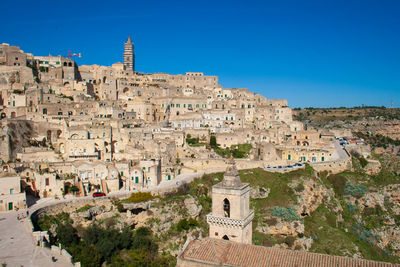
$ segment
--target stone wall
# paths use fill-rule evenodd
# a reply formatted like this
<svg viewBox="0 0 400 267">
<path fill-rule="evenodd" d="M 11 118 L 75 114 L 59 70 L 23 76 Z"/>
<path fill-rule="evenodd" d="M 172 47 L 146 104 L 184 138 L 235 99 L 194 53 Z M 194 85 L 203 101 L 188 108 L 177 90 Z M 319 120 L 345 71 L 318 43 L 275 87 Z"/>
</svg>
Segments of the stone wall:
<svg viewBox="0 0 400 267">
<path fill-rule="evenodd" d="M 181 161 L 184 165 L 183 169 L 184 173 L 189 173 L 199 171 L 207 171 L 212 170 L 216 172 L 222 172 L 226 170 L 227 164 L 228 159 L 182 159 Z M 261 168 L 265 165 L 263 161 L 257 161 L 246 159 L 235 159 L 237 169 L 246 169 Z"/>
<path fill-rule="evenodd" d="M 351 158 L 348 158 L 350 159 L 333 161 L 328 162 L 324 162 L 310 163 L 310 166 L 314 168 L 317 172 L 327 171 L 333 174 L 336 174 L 342 172 L 346 170 L 350 170 L 352 169 L 352 165 Z"/>
</svg>

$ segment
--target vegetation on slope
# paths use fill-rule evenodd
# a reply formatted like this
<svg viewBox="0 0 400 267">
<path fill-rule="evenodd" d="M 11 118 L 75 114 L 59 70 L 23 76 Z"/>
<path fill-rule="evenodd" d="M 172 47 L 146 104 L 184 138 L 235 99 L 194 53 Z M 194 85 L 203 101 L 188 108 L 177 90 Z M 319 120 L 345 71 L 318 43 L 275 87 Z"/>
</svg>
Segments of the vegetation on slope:
<svg viewBox="0 0 400 267">
<path fill-rule="evenodd" d="M 384 120 L 393 120 L 395 119 L 400 120 L 400 109 L 396 108 L 374 107 L 368 106 L 363 107 L 359 107 L 347 108 L 343 107 L 335 108 L 312 108 L 312 107 L 301 109 L 294 109 L 294 119 L 302 121 L 318 121 L 327 122 L 337 120 L 346 121 L 357 120 L 361 120 L 367 118 L 381 118 Z"/>
<path fill-rule="evenodd" d="M 295 243 L 300 239 L 310 239 L 312 243 L 309 251 L 351 257 L 356 256 L 367 259 L 399 263 L 399 258 L 394 256 L 394 250 L 389 246 L 379 248 L 380 238 L 378 234 L 385 226 L 387 219 L 391 217 L 398 226 L 400 222 L 400 216 L 395 214 L 391 203 L 386 200 L 384 205 L 362 208 L 360 203 L 361 199 L 371 193 L 377 192 L 387 185 L 400 183 L 400 179 L 387 164 L 385 157 L 377 157 L 382 163 L 382 171 L 377 175 L 366 175 L 359 161 L 355 159 L 354 163 L 359 165 L 353 172 L 348 171 L 333 175 L 326 172 L 317 174 L 308 164 L 305 168 L 286 173 L 272 173 L 259 169 L 243 170 L 239 171 L 242 182 L 249 183 L 254 188 L 270 188 L 268 196 L 263 198 L 251 199 L 250 205 L 255 212 L 253 223 L 253 244 L 268 246 L 277 245 L 297 249 L 303 249 Z M 153 199 L 151 210 L 161 212 L 161 217 L 153 217 L 147 220 L 147 230 L 133 230 L 127 227 L 117 230 L 114 226 L 116 222 L 99 222 L 85 229 L 68 226 L 71 222 L 67 213 L 56 216 L 43 216 L 38 224 L 45 230 L 56 224 L 57 236 L 53 243 L 62 242 L 77 260 L 82 261 L 83 266 L 94 266 L 106 262 L 112 266 L 138 266 L 147 262 L 145 266 L 173 266 L 176 260 L 175 254 L 183 244 L 188 236 L 198 237 L 208 235 L 208 226 L 206 222 L 206 215 L 211 212 L 211 187 L 223 179 L 223 173 L 205 175 L 189 184 L 183 184 L 177 192 Z M 300 198 L 304 193 L 306 181 L 312 181 L 333 192 L 330 198 L 325 198 L 312 213 L 304 216 L 295 212 Z M 296 236 L 286 235 L 268 235 L 258 230 L 263 225 L 276 225 L 279 220 L 283 222 L 304 224 L 304 232 Z M 196 218 L 190 217 L 184 203 L 187 198 L 193 198 L 202 209 Z M 168 212 L 175 219 L 168 225 L 163 218 Z M 131 198 L 145 201 L 147 197 L 139 198 L 136 193 Z M 342 212 L 335 212 L 335 207 L 341 207 Z M 162 225 L 166 227 L 166 231 L 158 230 Z M 90 259 L 83 255 L 93 255 Z M 154 229 L 154 234 L 148 229 Z"/>
</svg>

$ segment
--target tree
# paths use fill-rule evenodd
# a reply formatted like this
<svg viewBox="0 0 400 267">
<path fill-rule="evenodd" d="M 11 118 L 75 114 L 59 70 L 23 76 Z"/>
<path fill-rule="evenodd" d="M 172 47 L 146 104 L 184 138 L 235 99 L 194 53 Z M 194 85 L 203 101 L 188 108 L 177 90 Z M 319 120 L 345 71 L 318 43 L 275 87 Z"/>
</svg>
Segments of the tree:
<svg viewBox="0 0 400 267">
<path fill-rule="evenodd" d="M 68 247 L 79 242 L 79 237 L 77 236 L 77 232 L 75 228 L 70 224 L 66 223 L 63 223 L 58 225 L 56 230 L 58 242 L 67 247 Z"/>
<path fill-rule="evenodd" d="M 212 148 L 216 148 L 218 145 L 217 144 L 216 137 L 213 135 L 211 135 L 210 140 L 210 145 Z"/>
<path fill-rule="evenodd" d="M 74 261 L 79 262 L 81 262 L 82 267 L 83 266 L 92 267 L 96 267 L 101 266 L 103 260 L 101 255 L 97 248 L 93 244 L 87 245 L 86 245 L 82 242 L 77 245 L 73 246 L 69 248 L 69 252 L 73 255 Z"/>
</svg>

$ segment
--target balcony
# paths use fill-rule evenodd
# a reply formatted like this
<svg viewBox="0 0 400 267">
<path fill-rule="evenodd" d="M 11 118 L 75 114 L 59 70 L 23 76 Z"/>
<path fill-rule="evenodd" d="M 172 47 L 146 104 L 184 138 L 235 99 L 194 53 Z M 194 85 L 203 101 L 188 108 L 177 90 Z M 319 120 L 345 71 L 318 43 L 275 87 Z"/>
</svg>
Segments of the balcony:
<svg viewBox="0 0 400 267">
<path fill-rule="evenodd" d="M 220 226 L 239 228 L 243 228 L 251 222 L 254 217 L 254 211 L 250 211 L 249 215 L 245 218 L 243 219 L 235 219 L 227 217 L 213 216 L 211 213 L 206 216 L 207 218 L 207 223 L 211 224 L 222 225 Z"/>
</svg>

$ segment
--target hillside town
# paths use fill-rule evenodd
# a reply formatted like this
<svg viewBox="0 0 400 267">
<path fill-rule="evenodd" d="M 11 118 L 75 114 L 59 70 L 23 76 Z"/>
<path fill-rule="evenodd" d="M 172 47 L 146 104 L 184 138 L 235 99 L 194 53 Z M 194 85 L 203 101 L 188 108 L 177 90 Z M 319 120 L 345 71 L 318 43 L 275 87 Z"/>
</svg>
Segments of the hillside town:
<svg viewBox="0 0 400 267">
<path fill-rule="evenodd" d="M 227 160 L 231 154 L 238 159 L 238 169 L 259 167 L 279 171 L 312 163 L 320 169 L 327 169 L 338 166 L 341 170 L 348 168 L 347 157 L 340 154 L 341 149 L 335 146 L 335 136 L 352 135 L 348 132 L 324 132 L 313 129 L 305 129 L 302 123 L 292 119 L 292 111 L 285 99 L 270 99 L 243 88 L 222 88 L 217 76 L 209 76 L 199 72 L 190 72 L 180 75 L 161 73 L 146 74 L 135 71 L 134 47 L 130 36 L 124 45 L 123 63 L 116 63 L 111 66 L 87 65 L 78 66 L 71 57 L 55 56 L 37 56 L 5 43 L 0 45 L 0 83 L 1 145 L 2 175 L 23 183 L 22 190 L 37 197 L 61 198 L 69 194 L 84 196 L 99 192 L 132 191 L 156 187 L 164 181 L 174 180 L 178 175 L 207 170 L 221 171 L 225 169 Z M 2 210 L 22 208 L 25 202 L 21 199 L 11 200 L 16 197 L 10 193 L 3 202 Z"/>
<path fill-rule="evenodd" d="M 77 54 L 66 56 L 36 56 L 7 43 L 0 44 L 0 211 L 2 215 L 0 246 L 4 247 L 0 259 L 13 266 L 71 266 L 362 266 L 398 266 L 400 255 L 400 197 L 398 156 L 399 150 L 397 112 L 386 122 L 387 112 L 345 109 L 334 110 L 291 109 L 286 99 L 271 99 L 244 88 L 224 88 L 217 76 L 206 75 L 202 72 L 188 72 L 184 74 L 142 73 L 136 70 L 135 51 L 132 38 L 121 44 L 123 61 L 108 66 L 92 65 L 78 65 L 73 59 Z M 363 119 L 351 121 L 346 116 L 354 111 Z M 15 251 L 15 246 L 21 247 L 23 257 Z"/>
</svg>

